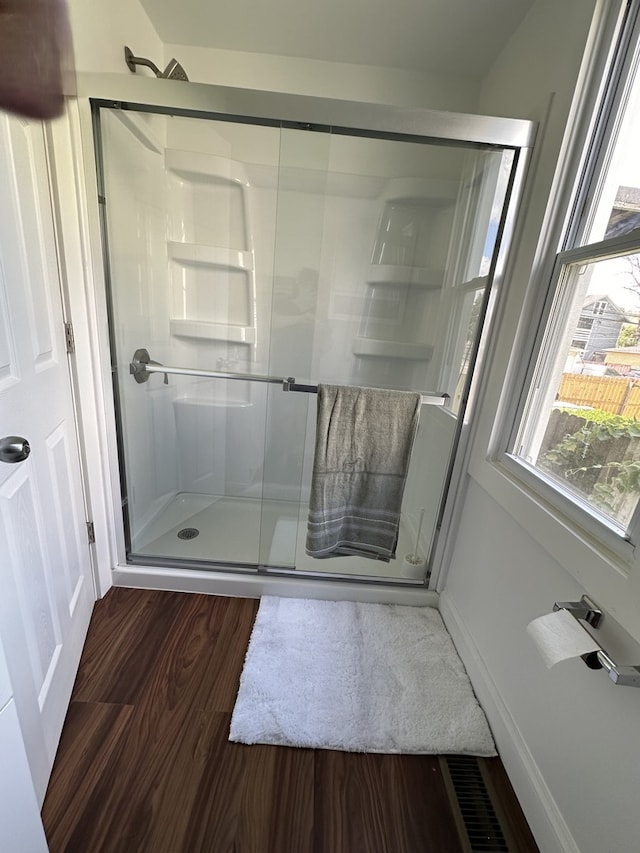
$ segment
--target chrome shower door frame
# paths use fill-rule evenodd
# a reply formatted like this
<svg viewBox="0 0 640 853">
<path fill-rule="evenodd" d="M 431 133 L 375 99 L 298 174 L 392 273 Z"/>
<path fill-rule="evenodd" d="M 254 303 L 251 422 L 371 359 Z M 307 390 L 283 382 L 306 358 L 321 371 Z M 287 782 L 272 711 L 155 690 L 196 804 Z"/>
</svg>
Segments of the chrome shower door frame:
<svg viewBox="0 0 640 853">
<path fill-rule="evenodd" d="M 79 96 L 89 98 L 95 110 L 104 107 L 133 109 L 137 111 L 257 124 L 323 131 L 339 134 L 466 147 L 512 149 L 515 158 L 505 207 L 497 235 L 499 250 L 494 256 L 489 274 L 490 283 L 482 305 L 482 317 L 470 357 L 471 368 L 465 389 L 454 441 L 455 448 L 448 471 L 431 557 L 429 588 L 436 589 L 448 535 L 454 524 L 463 495 L 463 477 L 473 425 L 473 405 L 482 376 L 482 365 L 491 346 L 492 320 L 500 310 L 505 265 L 517 207 L 536 131 L 535 123 L 521 120 L 361 103 L 307 96 L 239 89 L 213 85 L 119 75 L 85 74 L 79 78 Z M 209 569 L 229 570 L 232 578 L 244 569 L 226 564 L 194 565 L 190 569 L 205 573 L 212 580 L 223 577 Z M 163 570 L 177 568 L 173 562 L 138 559 L 135 564 Z M 126 563 L 123 528 L 119 526 L 116 535 L 122 569 Z M 108 280 L 108 259 L 103 226 L 104 275 Z M 371 577 L 368 582 L 387 586 L 394 582 Z M 120 513 L 123 495 L 114 498 L 114 511 Z M 278 572 L 269 568 L 269 574 L 296 575 L 295 570 Z M 117 443 L 114 410 L 113 415 L 113 445 Z M 267 567 L 256 565 L 255 572 L 264 572 Z M 326 573 L 325 578 L 339 580 L 338 576 Z M 99 148 L 99 138 L 93 142 Z"/>
</svg>

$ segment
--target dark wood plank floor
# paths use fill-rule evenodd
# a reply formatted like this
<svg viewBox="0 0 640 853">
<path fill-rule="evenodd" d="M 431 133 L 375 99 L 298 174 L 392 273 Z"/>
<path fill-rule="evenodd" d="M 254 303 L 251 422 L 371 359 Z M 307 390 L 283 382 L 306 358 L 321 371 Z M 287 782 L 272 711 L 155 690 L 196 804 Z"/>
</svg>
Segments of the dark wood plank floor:
<svg viewBox="0 0 640 853">
<path fill-rule="evenodd" d="M 43 811 L 43 819 L 51 853 L 285 853 L 467 853 L 469 849 L 454 798 L 448 791 L 442 759 L 430 756 L 367 755 L 319 750 L 233 744 L 228 741 L 229 722 L 258 601 L 140 590 L 113 589 L 96 604 Z M 513 841 L 510 851 L 537 851 L 498 758 L 481 761 L 499 800 L 499 811 Z"/>
</svg>

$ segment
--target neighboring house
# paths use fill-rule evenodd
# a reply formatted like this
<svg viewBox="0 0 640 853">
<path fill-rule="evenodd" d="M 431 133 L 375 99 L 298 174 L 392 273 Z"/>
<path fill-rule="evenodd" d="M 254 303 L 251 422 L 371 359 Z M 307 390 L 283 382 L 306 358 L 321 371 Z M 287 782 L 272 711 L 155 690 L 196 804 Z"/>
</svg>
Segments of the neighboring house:
<svg viewBox="0 0 640 853">
<path fill-rule="evenodd" d="M 631 322 L 624 312 L 606 295 L 591 295 L 586 298 L 572 339 L 571 346 L 581 351 L 583 361 L 602 360 L 602 356 L 595 356 L 615 347 L 623 324 Z"/>
</svg>

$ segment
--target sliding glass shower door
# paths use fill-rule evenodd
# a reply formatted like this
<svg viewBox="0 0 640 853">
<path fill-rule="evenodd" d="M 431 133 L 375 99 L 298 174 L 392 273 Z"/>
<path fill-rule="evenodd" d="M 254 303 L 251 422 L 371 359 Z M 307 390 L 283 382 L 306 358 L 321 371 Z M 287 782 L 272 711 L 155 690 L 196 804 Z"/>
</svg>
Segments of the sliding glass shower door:
<svg viewBox="0 0 640 853">
<path fill-rule="evenodd" d="M 95 104 L 108 279 L 111 340 L 128 559 L 135 563 L 360 576 L 422 582 L 454 454 L 516 158 L 513 148 L 359 132 L 219 116 L 173 114 Z M 356 556 L 314 561 L 304 552 L 315 430 L 317 382 L 415 390 L 430 396 L 422 411 L 405 494 L 397 559 L 388 565 Z M 417 552 L 426 564 L 408 572 L 402 556 Z"/>
</svg>

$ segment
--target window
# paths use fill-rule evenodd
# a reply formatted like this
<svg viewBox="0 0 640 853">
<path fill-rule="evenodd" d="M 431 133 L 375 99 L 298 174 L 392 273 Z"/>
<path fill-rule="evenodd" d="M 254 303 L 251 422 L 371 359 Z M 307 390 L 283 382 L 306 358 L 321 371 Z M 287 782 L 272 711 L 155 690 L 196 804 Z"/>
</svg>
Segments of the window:
<svg viewBox="0 0 640 853">
<path fill-rule="evenodd" d="M 640 514 L 640 183 L 640 159 L 637 148 L 640 137 L 640 85 L 638 37 L 628 38 L 631 27 L 627 18 L 627 52 L 619 49 L 592 142 L 561 251 L 557 256 L 542 326 L 508 448 L 509 455 L 538 479 L 560 501 L 582 514 L 583 521 L 600 522 L 622 539 L 634 540 Z M 629 4 L 637 17 L 638 3 Z"/>
</svg>

